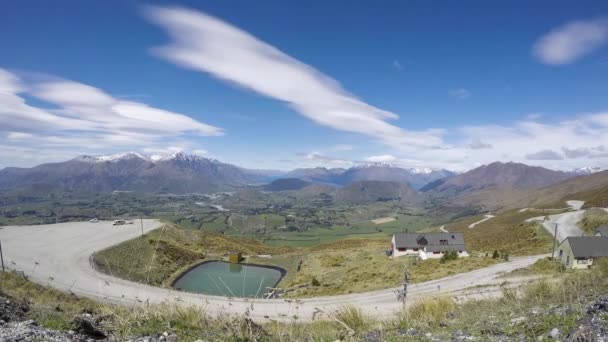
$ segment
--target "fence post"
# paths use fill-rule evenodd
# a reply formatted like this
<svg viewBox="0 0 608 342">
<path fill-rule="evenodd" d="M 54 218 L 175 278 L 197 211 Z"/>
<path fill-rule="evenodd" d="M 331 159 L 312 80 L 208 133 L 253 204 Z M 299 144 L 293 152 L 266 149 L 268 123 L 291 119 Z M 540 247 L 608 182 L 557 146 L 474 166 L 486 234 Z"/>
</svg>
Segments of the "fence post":
<svg viewBox="0 0 608 342">
<path fill-rule="evenodd" d="M 2 269 L 3 273 L 5 270 L 4 262 L 3 260 L 3 256 L 1 242 L 0 240 L 0 259 L 2 267 Z"/>
</svg>

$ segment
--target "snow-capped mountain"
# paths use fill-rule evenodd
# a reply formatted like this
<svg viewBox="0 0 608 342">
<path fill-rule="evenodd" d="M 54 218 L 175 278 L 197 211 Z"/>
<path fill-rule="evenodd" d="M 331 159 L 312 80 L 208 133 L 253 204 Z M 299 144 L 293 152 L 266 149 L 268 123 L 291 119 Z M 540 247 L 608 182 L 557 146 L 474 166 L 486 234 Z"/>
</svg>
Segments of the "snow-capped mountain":
<svg viewBox="0 0 608 342">
<path fill-rule="evenodd" d="M 568 171 L 568 173 L 575 175 L 587 175 L 595 173 L 602 171 L 603 170 L 599 167 L 591 167 L 588 166 L 584 167 L 578 168 Z"/>
<path fill-rule="evenodd" d="M 139 159 L 154 162 L 173 160 L 192 161 L 198 161 L 205 160 L 217 162 L 217 160 L 207 158 L 193 154 L 187 154 L 183 152 L 177 152 L 169 154 L 143 154 L 135 152 L 126 152 L 122 153 L 97 155 L 83 155 L 74 159 L 80 161 L 97 163 L 112 162 L 117 162 L 122 160 L 135 159 Z"/>
<path fill-rule="evenodd" d="M 34 192 L 65 191 L 96 192 L 108 192 L 118 190 L 145 192 L 166 192 L 177 193 L 204 192 L 229 189 L 256 181 L 259 176 L 239 167 L 196 155 L 187 154 L 180 152 L 168 155 L 146 155 L 134 152 L 92 156 L 87 154 L 64 162 L 44 164 L 31 168 L 6 168 L 0 171 L 0 190 L 26 189 Z"/>
</svg>

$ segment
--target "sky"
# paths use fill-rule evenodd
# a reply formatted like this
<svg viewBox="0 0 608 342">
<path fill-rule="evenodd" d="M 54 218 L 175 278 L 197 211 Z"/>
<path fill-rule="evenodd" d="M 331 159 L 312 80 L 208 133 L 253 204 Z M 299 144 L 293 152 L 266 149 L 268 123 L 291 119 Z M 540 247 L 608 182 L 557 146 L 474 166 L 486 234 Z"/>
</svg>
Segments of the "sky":
<svg viewBox="0 0 608 342">
<path fill-rule="evenodd" d="M 94 1 L 59 0 L 55 1 L 0 1 L 0 168 L 10 166 L 28 167 L 42 163 L 61 161 L 84 154 L 105 154 L 129 151 L 152 154 L 183 151 L 250 168 L 286 170 L 301 167 L 347 167 L 367 162 L 385 162 L 404 167 L 432 167 L 462 171 L 496 161 L 512 161 L 564 170 L 588 166 L 608 169 L 608 2 L 604 1 L 378 1 L 185 1 L 179 2 L 120 0 Z"/>
</svg>

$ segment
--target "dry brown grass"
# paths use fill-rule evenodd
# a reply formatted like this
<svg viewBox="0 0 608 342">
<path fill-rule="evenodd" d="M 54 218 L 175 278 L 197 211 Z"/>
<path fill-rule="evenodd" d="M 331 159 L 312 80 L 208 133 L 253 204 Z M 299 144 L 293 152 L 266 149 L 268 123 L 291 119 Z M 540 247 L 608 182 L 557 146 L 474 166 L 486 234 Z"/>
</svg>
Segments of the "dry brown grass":
<svg viewBox="0 0 608 342">
<path fill-rule="evenodd" d="M 582 220 L 579 223 L 579 227 L 585 232 L 590 235 L 594 235 L 596 228 L 600 227 L 601 225 L 608 224 L 608 212 L 600 208 L 589 208 L 585 213 Z"/>
<path fill-rule="evenodd" d="M 550 235 L 537 223 L 526 223 L 525 220 L 532 217 L 541 216 L 538 211 L 532 210 L 521 212 L 518 210 L 512 210 L 499 214 L 492 219 L 479 224 L 470 230 L 467 226 L 481 216 L 461 220 L 446 227 L 449 231 L 454 231 L 463 232 L 465 236 L 465 240 L 468 250 L 476 252 L 491 253 L 495 250 L 507 252 L 511 255 L 529 255 L 547 253 L 551 251 L 552 239 Z"/>
</svg>

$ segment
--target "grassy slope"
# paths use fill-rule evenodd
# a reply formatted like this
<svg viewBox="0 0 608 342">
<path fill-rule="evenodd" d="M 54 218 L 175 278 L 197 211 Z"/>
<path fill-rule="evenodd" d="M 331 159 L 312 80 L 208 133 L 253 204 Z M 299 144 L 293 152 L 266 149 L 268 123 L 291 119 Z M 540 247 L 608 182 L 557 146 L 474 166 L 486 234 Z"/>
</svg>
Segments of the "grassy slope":
<svg viewBox="0 0 608 342">
<path fill-rule="evenodd" d="M 517 190 L 505 188 L 496 188 L 481 191 L 454 199 L 455 202 L 462 205 L 483 205 L 490 210 L 507 210 L 515 208 L 532 207 L 537 207 L 554 208 L 565 207 L 565 201 L 574 199 L 588 202 L 585 207 L 604 207 L 608 206 L 608 171 L 603 171 L 594 174 L 570 178 L 562 182 L 538 189 L 526 190 Z"/>
<path fill-rule="evenodd" d="M 113 275 L 130 280 L 157 285 L 169 285 L 175 276 L 188 267 L 201 260 L 222 258 L 225 254 L 234 251 L 240 251 L 246 254 L 281 254 L 289 249 L 267 246 L 256 240 L 240 238 L 228 238 L 216 233 L 178 229 L 173 227 L 166 226 L 147 234 L 142 238 L 137 238 L 96 253 L 94 259 L 100 270 Z"/>
<path fill-rule="evenodd" d="M 440 265 L 437 259 L 413 264 L 413 258 L 390 259 L 384 254 L 389 242 L 388 237 L 380 239 L 347 239 L 300 249 L 268 246 L 256 240 L 228 237 L 219 234 L 166 227 L 149 233 L 144 237 L 131 240 L 97 253 L 94 259 L 101 271 L 126 279 L 161 286 L 169 286 L 175 278 L 193 264 L 206 260 L 215 260 L 224 258 L 227 252 L 240 251 L 249 257 L 244 262 L 280 266 L 287 270 L 287 275 L 278 286 L 289 289 L 305 286 L 289 294 L 291 296 L 302 296 L 344 294 L 398 286 L 403 278 L 403 267 L 407 265 L 414 282 L 430 280 L 491 265 L 498 261 L 487 258 L 465 258 Z M 321 282 L 321 286 L 311 286 L 313 276 Z M 272 254 L 272 259 L 254 257 L 259 254 Z M 301 272 L 296 272 L 298 261 L 303 260 Z"/>
<path fill-rule="evenodd" d="M 551 252 L 552 238 L 538 223 L 524 223 L 525 219 L 538 216 L 543 216 L 542 211 L 534 210 L 530 210 L 523 212 L 516 210 L 512 210 L 499 214 L 493 218 L 477 225 L 471 229 L 467 227 L 472 223 L 481 220 L 483 216 L 464 218 L 446 226 L 447 230 L 451 231 L 464 232 L 467 248 L 472 251 L 492 253 L 492 251 L 497 250 L 506 252 L 512 255 L 527 255 L 547 253 Z"/>
<path fill-rule="evenodd" d="M 595 230 L 600 226 L 608 223 L 608 212 L 600 208 L 589 208 L 585 213 L 582 220 L 579 223 L 579 227 L 589 235 L 595 235 L 596 231 Z"/>
</svg>

